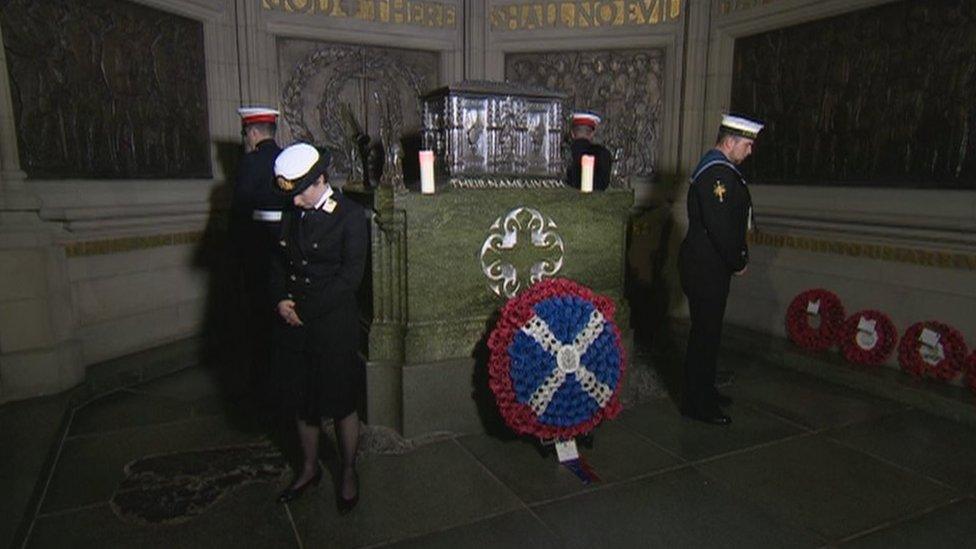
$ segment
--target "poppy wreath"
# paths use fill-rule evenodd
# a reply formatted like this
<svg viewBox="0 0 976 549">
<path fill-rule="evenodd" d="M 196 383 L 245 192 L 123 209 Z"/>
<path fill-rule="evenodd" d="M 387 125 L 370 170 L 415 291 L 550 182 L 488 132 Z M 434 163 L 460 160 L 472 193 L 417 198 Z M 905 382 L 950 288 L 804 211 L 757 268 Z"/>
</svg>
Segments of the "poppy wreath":
<svg viewBox="0 0 976 549">
<path fill-rule="evenodd" d="M 976 393 L 976 350 L 974 350 L 968 357 L 966 361 L 966 377 L 965 379 L 966 383 L 972 392 Z"/>
<path fill-rule="evenodd" d="M 898 335 L 897 330 L 890 318 L 882 312 L 875 310 L 864 310 L 855 313 L 848 318 L 841 327 L 838 337 L 838 341 L 842 355 L 850 363 L 862 365 L 874 366 L 883 364 L 890 356 L 895 348 L 898 341 Z M 873 332 L 865 332 L 860 329 L 862 319 L 873 323 Z"/>
<path fill-rule="evenodd" d="M 914 324 L 907 329 L 902 337 L 898 350 L 898 357 L 900 368 L 916 377 L 928 376 L 943 380 L 952 380 L 958 377 L 963 371 L 966 359 L 967 347 L 960 332 L 948 325 L 935 321 L 925 321 Z M 925 328 L 939 334 L 939 341 L 942 351 L 937 359 L 929 358 L 932 362 L 927 361 L 923 352 L 924 344 L 918 339 Z"/>
<path fill-rule="evenodd" d="M 506 424 L 516 432 L 545 439 L 568 439 L 587 433 L 603 420 L 615 417 L 622 410 L 619 398 L 626 361 L 618 327 L 614 323 L 615 306 L 612 300 L 568 279 L 555 278 L 542 280 L 508 301 L 501 310 L 499 319 L 489 337 L 489 384 Z"/>
<path fill-rule="evenodd" d="M 818 288 L 804 291 L 794 298 L 787 309 L 786 320 L 787 333 L 791 341 L 802 348 L 810 350 L 826 350 L 834 344 L 845 318 L 844 308 L 837 295 L 827 290 Z M 819 302 L 819 308 L 817 314 L 820 318 L 819 326 L 815 328 L 810 325 L 807 310 L 809 303 Z"/>
</svg>

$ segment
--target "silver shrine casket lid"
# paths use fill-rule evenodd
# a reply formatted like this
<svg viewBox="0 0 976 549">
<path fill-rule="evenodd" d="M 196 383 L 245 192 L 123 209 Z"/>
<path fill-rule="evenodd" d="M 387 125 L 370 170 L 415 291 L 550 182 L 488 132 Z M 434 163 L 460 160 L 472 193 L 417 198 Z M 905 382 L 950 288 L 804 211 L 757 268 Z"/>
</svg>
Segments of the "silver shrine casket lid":
<svg viewBox="0 0 976 549">
<path fill-rule="evenodd" d="M 566 93 L 551 90 L 538 86 L 527 84 L 481 80 L 466 80 L 434 89 L 420 97 L 424 99 L 453 94 L 505 96 L 516 96 L 528 98 L 539 98 L 563 100 L 567 97 Z"/>
<path fill-rule="evenodd" d="M 468 80 L 438 88 L 421 96 L 423 148 L 435 151 L 437 170 L 456 188 L 518 188 L 561 187 L 565 169 L 561 152 L 564 125 L 563 104 L 566 94 L 531 85 L 477 80 Z"/>
</svg>

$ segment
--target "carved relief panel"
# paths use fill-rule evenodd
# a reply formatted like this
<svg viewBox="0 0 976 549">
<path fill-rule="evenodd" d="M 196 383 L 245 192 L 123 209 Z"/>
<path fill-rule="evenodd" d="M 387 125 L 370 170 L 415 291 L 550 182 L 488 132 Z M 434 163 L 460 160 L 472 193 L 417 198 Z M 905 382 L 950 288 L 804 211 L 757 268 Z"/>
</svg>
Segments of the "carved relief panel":
<svg viewBox="0 0 976 549">
<path fill-rule="evenodd" d="M 211 177 L 203 30 L 202 23 L 130 2 L 117 0 L 61 1 L 11 0 L 1 3 L 0 15 L 22 169 L 32 178 L 146 178 Z"/>
<path fill-rule="evenodd" d="M 751 161 L 743 165 L 748 179 L 774 184 L 855 185 L 976 190 L 976 3 L 971 0 L 947 0 L 936 2 L 901 1 L 737 39 L 735 46 L 730 108 L 762 118 L 767 124 Z"/>
<path fill-rule="evenodd" d="M 282 141 L 302 140 L 330 148 L 334 154 L 332 172 L 340 179 L 355 179 L 362 175 L 358 171 L 357 147 L 351 144 L 358 132 L 375 149 L 380 146 L 380 136 L 383 126 L 398 126 L 404 149 L 415 149 L 420 139 L 420 95 L 439 83 L 439 53 L 432 52 L 328 43 L 303 40 L 283 39 L 278 41 L 278 52 L 282 93 L 281 104 L 283 117 L 286 123 L 282 135 Z M 404 162 L 415 161 L 414 157 L 403 155 Z"/>
<path fill-rule="evenodd" d="M 567 94 L 564 111 L 567 117 L 573 110 L 586 109 L 600 113 L 604 120 L 597 134 L 597 141 L 601 141 L 620 160 L 615 167 L 621 177 L 633 176 L 652 177 L 655 172 L 660 148 L 664 98 L 664 51 L 659 49 L 610 50 L 514 53 L 505 56 L 505 75 L 507 80 L 515 83 L 536 85 Z M 571 158 L 567 153 L 562 158 Z"/>
</svg>

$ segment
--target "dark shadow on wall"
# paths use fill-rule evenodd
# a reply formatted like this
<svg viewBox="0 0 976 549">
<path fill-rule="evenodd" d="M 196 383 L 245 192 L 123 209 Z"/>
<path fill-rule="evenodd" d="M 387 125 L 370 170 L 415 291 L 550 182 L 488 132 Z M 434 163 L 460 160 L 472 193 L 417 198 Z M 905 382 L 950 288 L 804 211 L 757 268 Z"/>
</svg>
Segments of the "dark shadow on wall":
<svg viewBox="0 0 976 549">
<path fill-rule="evenodd" d="M 500 310 L 496 310 L 488 319 L 485 324 L 484 334 L 475 346 L 472 356 L 474 360 L 474 368 L 472 378 L 472 398 L 475 402 L 477 411 L 484 431 L 488 436 L 503 440 L 510 440 L 518 437 L 506 424 L 498 408 L 494 394 L 489 385 L 490 378 L 489 365 L 491 351 L 488 345 L 488 340 L 501 315 Z"/>
<path fill-rule="evenodd" d="M 202 340 L 200 364 L 214 373 L 222 392 L 222 406 L 226 416 L 235 427 L 249 430 L 257 427 L 254 422 L 264 404 L 254 390 L 254 374 L 257 364 L 249 340 L 240 258 L 231 245 L 228 231 L 230 207 L 238 160 L 242 152 L 240 142 L 216 143 L 216 158 L 226 179 L 214 186 L 209 198 L 210 207 L 208 220 L 194 257 L 195 267 L 207 273 L 207 289 L 201 333 Z"/>
<path fill-rule="evenodd" d="M 775 333 L 776 324 L 785 325 L 786 308 L 797 293 L 810 288 L 799 287 L 790 295 L 777 295 L 778 291 L 784 291 L 797 282 L 783 284 L 784 280 L 782 271 L 777 277 L 773 271 L 779 263 L 778 258 L 782 252 L 782 248 L 749 244 L 750 260 L 747 271 L 743 276 L 732 278 L 730 300 L 726 311 L 725 323 L 764 333 Z M 769 356 L 773 347 L 778 341 L 778 337 L 759 338 L 750 344 L 749 354 L 754 358 L 759 359 Z M 757 226 L 752 235 L 759 235 L 762 230 L 762 210 L 756 212 Z M 720 372 L 724 371 L 721 355 L 717 366 Z M 733 307 L 748 308 L 745 312 L 733 310 Z M 773 283 L 778 279 L 780 283 Z M 815 286 L 823 286 L 819 283 Z M 854 311 L 848 310 L 848 314 Z"/>
<path fill-rule="evenodd" d="M 682 376 L 682 362 L 684 351 L 673 335 L 671 313 L 679 304 L 674 302 L 675 290 L 681 286 L 677 278 L 676 253 L 682 236 L 673 215 L 673 196 L 678 185 L 668 183 L 655 185 L 651 202 L 655 206 L 633 213 L 628 233 L 625 291 L 631 307 L 631 324 L 634 330 L 635 352 L 646 355 L 649 363 L 674 401 L 680 395 Z"/>
</svg>

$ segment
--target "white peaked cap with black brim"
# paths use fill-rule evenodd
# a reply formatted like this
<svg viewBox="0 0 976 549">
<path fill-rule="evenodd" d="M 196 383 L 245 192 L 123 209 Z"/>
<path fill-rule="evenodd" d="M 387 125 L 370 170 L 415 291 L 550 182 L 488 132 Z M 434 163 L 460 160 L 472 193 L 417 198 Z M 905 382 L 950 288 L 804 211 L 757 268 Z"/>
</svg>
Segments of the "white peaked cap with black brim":
<svg viewBox="0 0 976 549">
<path fill-rule="evenodd" d="M 307 143 L 295 143 L 282 150 L 276 158 L 274 167 L 275 175 L 275 190 L 279 193 L 288 196 L 293 196 L 302 192 L 317 181 L 318 177 L 325 173 L 331 161 L 331 155 L 327 149 L 319 149 Z"/>
<path fill-rule="evenodd" d="M 763 122 L 740 115 L 734 114 L 726 114 L 722 116 L 721 129 L 732 134 L 737 135 L 751 139 L 756 139 L 764 126 Z"/>
</svg>

